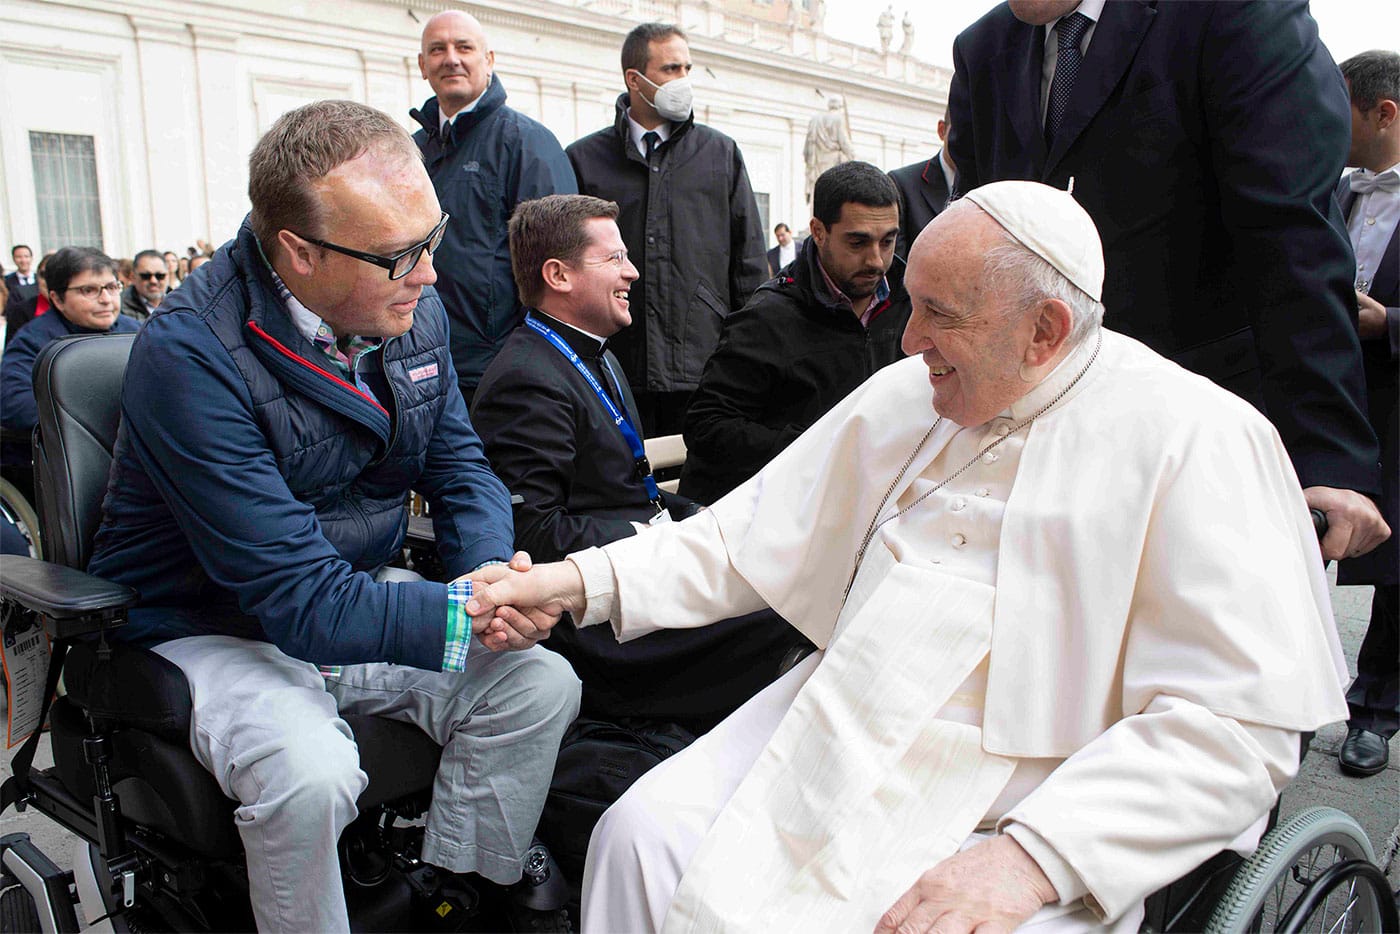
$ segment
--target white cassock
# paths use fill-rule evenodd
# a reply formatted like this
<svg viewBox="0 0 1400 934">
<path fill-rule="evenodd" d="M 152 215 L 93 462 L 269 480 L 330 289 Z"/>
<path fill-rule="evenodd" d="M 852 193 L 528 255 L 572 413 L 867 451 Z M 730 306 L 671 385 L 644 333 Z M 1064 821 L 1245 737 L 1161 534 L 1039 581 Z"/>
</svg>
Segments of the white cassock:
<svg viewBox="0 0 1400 934">
<path fill-rule="evenodd" d="M 772 606 L 822 649 L 689 748 L 644 776 L 605 816 L 592 837 L 584 886 L 584 931 L 867 930 L 922 873 L 988 831 L 1011 833 L 1041 866 L 1062 898 L 1030 921 L 1045 928 L 1136 927 L 1144 897 L 1229 845 L 1252 847 L 1264 815 L 1297 769 L 1298 733 L 1345 718 L 1344 671 L 1318 548 L 1295 474 L 1272 426 L 1249 405 L 1123 336 L 1105 330 L 1097 359 L 1052 409 L 984 455 L 976 455 L 1070 385 L 1095 349 L 1093 337 L 1001 416 L 970 430 L 944 419 L 920 447 L 934 420 L 926 368 L 917 357 L 883 369 L 749 481 L 699 517 L 571 556 L 583 574 L 588 604 L 582 625 L 611 620 L 620 641 L 662 628 L 686 628 Z M 857 552 L 878 511 L 881 521 L 849 590 Z M 891 518 L 974 458 L 976 463 L 907 513 Z"/>
</svg>

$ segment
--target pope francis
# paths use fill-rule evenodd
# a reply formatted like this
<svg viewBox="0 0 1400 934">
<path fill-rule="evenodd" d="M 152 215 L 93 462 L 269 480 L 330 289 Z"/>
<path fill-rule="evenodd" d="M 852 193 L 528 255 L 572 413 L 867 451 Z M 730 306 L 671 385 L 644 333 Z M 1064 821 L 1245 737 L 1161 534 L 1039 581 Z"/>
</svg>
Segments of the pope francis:
<svg viewBox="0 0 1400 934">
<path fill-rule="evenodd" d="M 567 610 L 582 626 L 610 621 L 620 641 L 773 607 L 821 648 L 694 744 L 647 774 L 604 815 L 591 840 L 583 897 L 584 931 L 880 931 L 1137 930 L 1143 898 L 1227 846 L 1252 847 L 1269 807 L 1297 770 L 1300 733 L 1346 717 L 1342 665 L 1318 548 L 1298 482 L 1273 427 L 1248 404 L 1101 325 L 1102 250 L 1093 223 L 1069 193 L 1015 180 L 981 187 L 937 217 L 914 243 L 905 279 L 914 307 L 902 344 L 912 358 L 881 370 L 752 479 L 699 516 L 524 572 L 493 569 L 467 609 L 483 642 L 494 649 L 532 645 Z"/>
</svg>

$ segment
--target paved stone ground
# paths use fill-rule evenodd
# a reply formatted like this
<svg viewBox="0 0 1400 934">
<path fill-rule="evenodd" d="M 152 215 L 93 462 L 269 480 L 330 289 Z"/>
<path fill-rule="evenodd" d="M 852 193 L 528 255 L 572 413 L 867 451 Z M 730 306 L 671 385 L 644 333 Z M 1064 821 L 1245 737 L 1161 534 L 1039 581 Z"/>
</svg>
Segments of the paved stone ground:
<svg viewBox="0 0 1400 934">
<path fill-rule="evenodd" d="M 1345 733 L 1345 725 L 1338 723 L 1325 728 L 1316 735 L 1297 779 L 1284 793 L 1282 810 L 1284 817 L 1313 805 L 1329 805 L 1350 813 L 1367 832 L 1394 888 L 1400 889 L 1400 860 L 1393 858 L 1400 829 L 1400 737 L 1393 741 L 1390 767 L 1378 775 L 1363 779 L 1346 777 L 1338 768 L 1336 754 Z M 1355 657 L 1369 620 L 1371 587 L 1332 587 L 1333 607 L 1350 668 L 1354 674 Z M 26 831 L 55 862 L 67 867 L 75 838 L 31 810 L 19 815 L 12 808 L 0 817 L 0 835 Z M 52 762 L 47 743 L 43 741 L 35 764 L 46 767 Z M 9 777 L 11 751 L 3 753 L 2 777 Z"/>
</svg>

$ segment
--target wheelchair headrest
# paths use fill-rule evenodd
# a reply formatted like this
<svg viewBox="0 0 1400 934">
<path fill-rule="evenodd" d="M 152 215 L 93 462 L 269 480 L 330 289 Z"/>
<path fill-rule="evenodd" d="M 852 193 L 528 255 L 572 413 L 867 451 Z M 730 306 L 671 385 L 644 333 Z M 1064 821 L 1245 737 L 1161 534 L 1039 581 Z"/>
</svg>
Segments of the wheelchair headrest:
<svg viewBox="0 0 1400 934">
<path fill-rule="evenodd" d="M 39 417 L 33 454 L 36 496 L 47 560 L 84 570 L 99 523 L 119 424 L 122 381 L 135 334 L 108 335 L 90 334 L 63 338 L 48 344 L 39 354 L 32 374 Z"/>
</svg>

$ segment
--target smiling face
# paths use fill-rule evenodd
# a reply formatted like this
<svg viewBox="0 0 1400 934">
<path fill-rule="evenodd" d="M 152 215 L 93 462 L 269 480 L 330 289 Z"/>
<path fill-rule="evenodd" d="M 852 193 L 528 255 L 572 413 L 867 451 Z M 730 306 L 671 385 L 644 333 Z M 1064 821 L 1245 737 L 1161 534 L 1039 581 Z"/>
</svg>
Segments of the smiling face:
<svg viewBox="0 0 1400 934">
<path fill-rule="evenodd" d="M 584 228 L 588 236 L 588 243 L 577 260 L 564 264 L 563 274 L 568 284 L 567 298 L 559 317 L 578 328 L 604 338 L 611 336 L 632 322 L 628 293 L 639 273 L 626 254 L 626 248 L 615 220 L 596 217 L 585 221 Z"/>
<path fill-rule="evenodd" d="M 1007 307 L 1007 300 L 984 279 L 984 258 L 988 251 L 1007 242 L 996 222 L 971 204 L 956 204 L 931 222 L 912 247 L 904 280 L 913 306 L 902 342 L 904 353 L 921 355 L 929 371 L 935 412 L 965 427 L 976 427 L 990 420 L 1028 392 L 1034 384 L 1021 379 L 1021 365 L 1031 359 L 1029 353 L 1036 334 L 1036 315 Z"/>
<path fill-rule="evenodd" d="M 12 257 L 19 272 L 24 275 L 28 276 L 32 265 L 33 255 L 31 250 L 27 247 L 20 246 L 15 248 L 12 252 Z"/>
<path fill-rule="evenodd" d="M 897 204 L 875 207 L 855 202 L 842 204 L 838 219 L 828 227 L 815 217 L 811 222 L 811 235 L 817 247 L 822 267 L 839 289 L 857 305 L 857 310 L 863 310 L 862 300 L 870 299 L 892 263 L 898 231 L 899 211 Z"/>
<path fill-rule="evenodd" d="M 481 96 L 489 86 L 494 65 L 494 52 L 489 48 L 481 24 L 473 17 L 459 11 L 449 11 L 432 16 L 424 28 L 418 60 L 421 76 L 429 82 L 439 102 L 443 115 L 451 116 Z"/>
<path fill-rule="evenodd" d="M 441 216 L 438 200 L 421 162 L 398 151 L 378 147 L 340 165 L 312 185 L 324 209 L 325 224 L 319 239 L 360 251 L 389 256 L 420 242 L 436 228 Z M 298 300 L 324 320 L 338 336 L 392 337 L 408 332 L 422 288 L 437 281 L 431 255 L 424 251 L 413 271 L 400 280 L 390 280 L 388 269 L 310 243 L 291 231 L 282 230 L 274 266 Z"/>
</svg>

